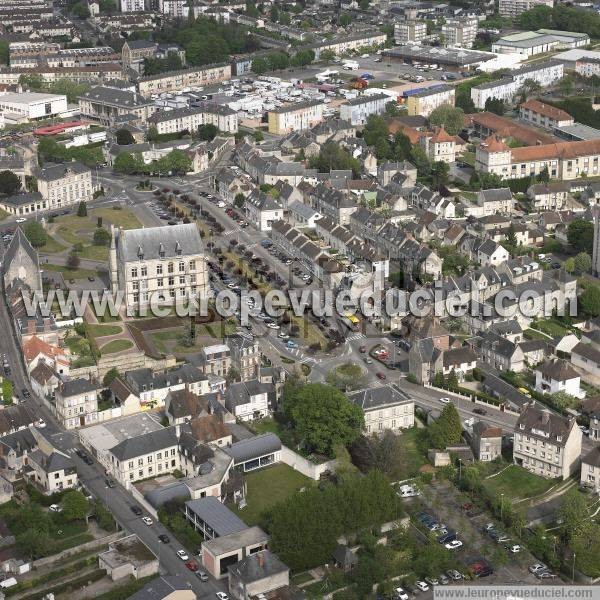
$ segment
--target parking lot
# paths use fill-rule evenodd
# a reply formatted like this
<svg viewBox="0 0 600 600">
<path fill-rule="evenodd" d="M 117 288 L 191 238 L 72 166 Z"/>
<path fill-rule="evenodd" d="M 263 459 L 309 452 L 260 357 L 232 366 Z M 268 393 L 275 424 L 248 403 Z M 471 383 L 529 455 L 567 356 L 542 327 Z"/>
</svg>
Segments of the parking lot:
<svg viewBox="0 0 600 600">
<path fill-rule="evenodd" d="M 426 488 L 423 494 L 416 498 L 407 498 L 407 509 L 414 519 L 412 525 L 423 539 L 428 530 L 438 537 L 443 533 L 450 539 L 460 540 L 463 544 L 453 551 L 463 567 L 461 573 L 470 575 L 481 585 L 521 584 L 532 585 L 548 584 L 561 582 L 545 568 L 537 569 L 546 573 L 537 577 L 529 571 L 540 562 L 533 556 L 499 524 L 493 521 L 489 514 L 466 501 L 451 483 L 439 482 Z M 425 598 L 425 594 L 416 589 L 413 594 Z M 465 580 L 451 581 L 446 583 L 464 584 Z M 515 552 L 511 551 L 516 544 L 520 548 Z"/>
</svg>

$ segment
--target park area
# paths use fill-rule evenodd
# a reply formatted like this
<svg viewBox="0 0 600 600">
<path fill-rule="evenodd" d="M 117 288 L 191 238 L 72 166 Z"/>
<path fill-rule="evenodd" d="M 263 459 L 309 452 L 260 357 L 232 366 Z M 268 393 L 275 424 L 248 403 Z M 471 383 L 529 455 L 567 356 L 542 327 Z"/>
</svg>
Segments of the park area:
<svg viewBox="0 0 600 600">
<path fill-rule="evenodd" d="M 531 473 L 525 469 L 516 465 L 510 464 L 496 475 L 489 476 L 482 481 L 483 485 L 489 493 L 491 497 L 499 498 L 504 497 L 513 501 L 536 497 L 545 493 L 551 488 L 557 484 L 557 480 L 544 478 Z"/>
</svg>

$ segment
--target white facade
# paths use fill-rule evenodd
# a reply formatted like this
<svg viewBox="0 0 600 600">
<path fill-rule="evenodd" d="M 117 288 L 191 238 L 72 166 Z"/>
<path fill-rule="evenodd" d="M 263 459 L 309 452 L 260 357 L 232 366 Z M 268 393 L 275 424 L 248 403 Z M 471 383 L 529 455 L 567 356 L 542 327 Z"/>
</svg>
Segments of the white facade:
<svg viewBox="0 0 600 600">
<path fill-rule="evenodd" d="M 292 105 L 282 107 L 268 113 L 268 131 L 273 134 L 284 135 L 292 132 L 311 128 L 319 123 L 323 120 L 323 112 L 324 104 L 320 101 L 308 101 Z"/>
<path fill-rule="evenodd" d="M 383 94 L 369 96 L 362 96 L 358 98 L 340 106 L 340 118 L 351 123 L 351 125 L 362 125 L 366 123 L 368 117 L 373 114 L 379 115 L 385 112 L 386 105 L 391 101 L 387 95 Z"/>
<path fill-rule="evenodd" d="M 163 14 L 167 15 L 173 18 L 184 18 L 188 16 L 189 12 L 189 8 L 187 0 L 159 0 L 159 11 Z"/>
<path fill-rule="evenodd" d="M 66 95 L 51 94 L 30 92 L 24 92 L 20 93 L 13 93 L 0 95 L 0 112 L 4 113 L 6 119 L 9 115 L 20 120 L 32 120 L 48 118 L 60 115 L 67 112 L 67 100 Z"/>
<path fill-rule="evenodd" d="M 70 164 L 53 166 L 40 172 L 37 178 L 38 190 L 47 204 L 47 209 L 53 209 L 82 202 L 87 202 L 93 199 L 92 175 L 90 169 L 80 164 L 75 163 L 72 167 Z"/>
<path fill-rule="evenodd" d="M 400 44 L 408 42 L 421 43 L 425 38 L 427 34 L 427 27 L 425 21 L 405 21 L 394 24 L 394 37 L 396 44 Z"/>
<path fill-rule="evenodd" d="M 145 0 L 121 0 L 121 12 L 145 12 Z"/>
<path fill-rule="evenodd" d="M 478 30 L 478 23 L 477 19 L 450 19 L 442 27 L 442 34 L 445 38 L 444 42 L 446 46 L 451 47 L 471 48 L 476 38 Z"/>
<path fill-rule="evenodd" d="M 514 17 L 518 16 L 522 13 L 530 10 L 537 6 L 543 5 L 553 8 L 554 0 L 499 0 L 499 12 L 501 17 Z"/>
<path fill-rule="evenodd" d="M 235 134 L 238 130 L 238 116 L 236 112 L 225 107 L 216 106 L 206 104 L 196 108 L 184 109 L 178 109 L 171 111 L 157 113 L 150 118 L 150 123 L 155 125 L 159 134 L 173 133 L 187 130 L 191 133 L 196 131 L 201 125 L 211 124 L 215 126 L 222 132 Z"/>
</svg>

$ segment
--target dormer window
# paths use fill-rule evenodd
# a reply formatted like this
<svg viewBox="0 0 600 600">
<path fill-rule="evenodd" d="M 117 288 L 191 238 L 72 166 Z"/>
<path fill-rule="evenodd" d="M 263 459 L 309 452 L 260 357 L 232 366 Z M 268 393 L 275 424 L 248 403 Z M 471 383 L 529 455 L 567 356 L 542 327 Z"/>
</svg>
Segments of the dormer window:
<svg viewBox="0 0 600 600">
<path fill-rule="evenodd" d="M 139 246 L 137 255 L 140 260 L 142 260 L 144 258 L 144 254 L 143 250 L 141 246 Z"/>
<path fill-rule="evenodd" d="M 520 429 L 523 430 L 525 429 L 525 427 L 523 423 L 520 424 Z"/>
<path fill-rule="evenodd" d="M 176 249 L 175 249 L 177 257 L 182 255 L 182 250 L 181 246 L 179 242 L 177 242 L 176 245 Z"/>
<path fill-rule="evenodd" d="M 165 252 L 163 244 L 161 243 L 159 246 L 159 257 L 161 258 L 165 258 Z"/>
<path fill-rule="evenodd" d="M 561 435 L 558 435 L 556 439 L 557 439 L 558 442 L 562 442 L 562 438 L 563 439 Z"/>
</svg>

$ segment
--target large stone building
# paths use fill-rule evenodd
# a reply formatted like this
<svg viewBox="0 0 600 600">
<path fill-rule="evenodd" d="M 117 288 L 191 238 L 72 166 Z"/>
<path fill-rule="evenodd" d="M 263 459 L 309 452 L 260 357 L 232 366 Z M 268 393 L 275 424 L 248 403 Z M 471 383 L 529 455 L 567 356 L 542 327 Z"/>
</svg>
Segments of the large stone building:
<svg viewBox="0 0 600 600">
<path fill-rule="evenodd" d="M 22 231 L 20 227 L 18 227 L 3 257 L 3 269 L 4 287 L 7 290 L 15 285 L 25 285 L 32 291 L 42 291 L 42 282 L 38 255 Z"/>
<path fill-rule="evenodd" d="M 222 63 L 216 64 L 205 65 L 198 67 L 167 72 L 149 76 L 141 77 L 138 81 L 138 89 L 140 94 L 148 96 L 161 93 L 183 90 L 184 88 L 199 87 L 215 84 L 231 79 L 231 65 Z"/>
<path fill-rule="evenodd" d="M 192 296 L 201 299 L 206 298 L 208 287 L 208 277 L 203 244 L 197 226 L 191 223 L 171 226 L 126 230 L 113 228 L 109 262 L 112 292 L 116 295 L 119 291 L 124 294 L 124 301 L 128 309 L 148 306 L 153 301 L 160 305 L 171 305 L 179 303 Z"/>
<path fill-rule="evenodd" d="M 366 434 L 380 434 L 387 430 L 395 432 L 401 429 L 414 427 L 414 401 L 405 394 L 395 390 L 390 386 L 370 388 L 351 393 L 348 397 L 350 401 L 360 407 L 364 413 Z"/>
<path fill-rule="evenodd" d="M 311 128 L 319 123 L 323 120 L 323 112 L 324 104 L 319 100 L 310 100 L 293 104 L 285 105 L 268 112 L 268 128 L 270 134 L 283 135 L 293 132 Z"/>
<path fill-rule="evenodd" d="M 98 395 L 102 386 L 90 379 L 80 378 L 62 382 L 58 387 L 55 393 L 55 401 L 54 405 L 56 417 L 65 429 L 72 429 L 97 423 L 98 417 Z"/>
<path fill-rule="evenodd" d="M 572 475 L 579 467 L 582 443 L 582 433 L 574 418 L 566 418 L 528 403 L 523 409 L 516 423 L 513 450 L 513 462 L 535 474 L 548 478 L 558 478 L 565 479 Z"/>
<path fill-rule="evenodd" d="M 93 190 L 91 169 L 83 164 L 75 162 L 64 164 L 49 165 L 41 169 L 37 174 L 38 191 L 46 202 L 46 206 L 50 210 L 81 202 L 87 202 L 93 199 Z"/>
<path fill-rule="evenodd" d="M 150 124 L 156 126 L 158 133 L 163 134 L 181 132 L 186 130 L 191 133 L 195 133 L 200 126 L 210 124 L 215 126 L 222 132 L 231 133 L 235 134 L 238 130 L 238 117 L 236 112 L 226 106 L 210 102 L 202 102 L 197 106 L 166 111 L 160 111 L 154 114 L 149 120 Z"/>
<path fill-rule="evenodd" d="M 78 97 L 79 111 L 82 116 L 93 120 L 105 125 L 112 125 L 124 119 L 128 119 L 132 124 L 145 124 L 148 118 L 155 112 L 157 108 L 153 101 L 147 99 L 136 92 L 115 87 L 103 86 L 96 86 Z"/>
</svg>

